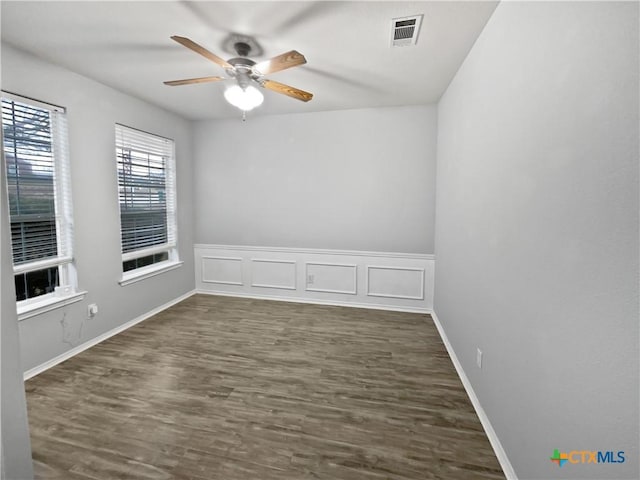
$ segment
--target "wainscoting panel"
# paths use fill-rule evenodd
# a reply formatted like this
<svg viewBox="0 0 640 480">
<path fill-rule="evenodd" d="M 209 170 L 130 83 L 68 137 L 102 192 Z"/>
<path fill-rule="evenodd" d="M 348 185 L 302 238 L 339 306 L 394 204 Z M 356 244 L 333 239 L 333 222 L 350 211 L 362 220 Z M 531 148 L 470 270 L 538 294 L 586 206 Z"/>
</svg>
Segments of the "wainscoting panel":
<svg viewBox="0 0 640 480">
<path fill-rule="evenodd" d="M 243 285 L 242 272 L 242 263 L 243 259 L 240 257 L 226 257 L 205 255 L 201 257 L 201 281 L 205 283 L 223 284 L 230 285 Z"/>
<path fill-rule="evenodd" d="M 254 287 L 296 290 L 296 262 L 289 260 L 253 259 L 251 259 L 251 271 L 252 279 L 251 286 Z"/>
<path fill-rule="evenodd" d="M 367 295 L 372 296 L 420 300 L 424 300 L 424 274 L 425 272 L 423 268 L 416 268 L 381 266 L 367 266 Z"/>
<path fill-rule="evenodd" d="M 389 252 L 371 252 L 220 245 L 197 244 L 194 248 L 196 271 L 196 288 L 199 293 L 206 293 L 309 303 L 340 305 L 402 311 L 431 312 L 433 299 L 434 255 L 408 254 Z"/>
<path fill-rule="evenodd" d="M 313 262 L 306 262 L 306 291 L 357 295 L 357 265 L 353 264 L 338 264 Z"/>
</svg>

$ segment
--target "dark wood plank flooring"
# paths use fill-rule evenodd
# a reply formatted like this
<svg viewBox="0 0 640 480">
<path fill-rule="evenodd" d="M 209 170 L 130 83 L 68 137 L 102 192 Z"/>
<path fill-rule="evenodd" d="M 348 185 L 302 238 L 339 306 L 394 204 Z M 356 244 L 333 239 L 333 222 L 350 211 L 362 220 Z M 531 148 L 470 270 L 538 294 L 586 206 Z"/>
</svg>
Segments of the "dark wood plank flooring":
<svg viewBox="0 0 640 480">
<path fill-rule="evenodd" d="M 340 479 L 367 480 L 390 479 L 501 479 L 505 478 L 429 315 L 196 295 L 26 382 L 34 463 L 37 479 L 184 479 L 203 480 Z"/>
</svg>

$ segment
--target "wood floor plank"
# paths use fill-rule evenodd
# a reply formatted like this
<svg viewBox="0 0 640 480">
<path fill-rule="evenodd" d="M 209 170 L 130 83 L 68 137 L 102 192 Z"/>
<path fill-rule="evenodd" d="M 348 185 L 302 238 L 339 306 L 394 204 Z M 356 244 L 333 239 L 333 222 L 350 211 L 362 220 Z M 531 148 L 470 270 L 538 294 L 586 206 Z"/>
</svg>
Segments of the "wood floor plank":
<svg viewBox="0 0 640 480">
<path fill-rule="evenodd" d="M 293 480 L 318 479 L 345 480 L 504 479 L 503 473 L 429 315 L 200 295 L 195 295 L 132 328 L 25 382 L 36 479 L 94 479 Z"/>
</svg>

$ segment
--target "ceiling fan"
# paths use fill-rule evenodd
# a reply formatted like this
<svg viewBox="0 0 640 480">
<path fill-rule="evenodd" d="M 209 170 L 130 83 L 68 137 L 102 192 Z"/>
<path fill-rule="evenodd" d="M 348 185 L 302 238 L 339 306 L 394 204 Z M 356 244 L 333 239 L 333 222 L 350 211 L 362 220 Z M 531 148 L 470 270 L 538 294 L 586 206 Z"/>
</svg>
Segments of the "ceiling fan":
<svg viewBox="0 0 640 480">
<path fill-rule="evenodd" d="M 251 44 L 256 42 L 249 37 L 245 39 L 241 38 L 232 44 L 237 56 L 226 61 L 186 37 L 172 36 L 173 40 L 201 55 L 225 69 L 229 78 L 217 76 L 211 76 L 169 81 L 164 81 L 165 85 L 176 86 L 212 82 L 231 79 L 237 81 L 234 85 L 227 89 L 224 94 L 227 101 L 245 112 L 259 106 L 263 100 L 262 93 L 257 89 L 256 85 L 281 94 L 306 102 L 312 99 L 313 94 L 263 77 L 267 75 L 307 63 L 305 57 L 297 51 L 292 50 L 265 61 L 257 63 L 248 58 L 252 50 Z"/>
</svg>

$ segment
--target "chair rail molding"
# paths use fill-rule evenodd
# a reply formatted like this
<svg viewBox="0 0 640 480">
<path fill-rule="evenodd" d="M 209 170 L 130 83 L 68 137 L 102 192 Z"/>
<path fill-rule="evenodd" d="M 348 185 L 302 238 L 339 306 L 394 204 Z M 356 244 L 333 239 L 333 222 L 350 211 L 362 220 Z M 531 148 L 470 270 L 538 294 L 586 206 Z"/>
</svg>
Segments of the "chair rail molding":
<svg viewBox="0 0 640 480">
<path fill-rule="evenodd" d="M 194 249 L 195 261 L 196 289 L 199 293 L 259 298 L 306 303 L 312 303 L 426 313 L 431 313 L 433 306 L 433 297 L 435 256 L 427 254 L 335 250 L 319 249 L 205 244 L 195 244 Z"/>
</svg>

